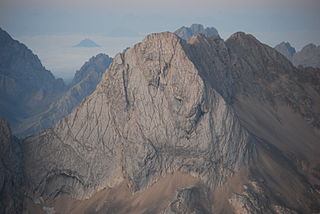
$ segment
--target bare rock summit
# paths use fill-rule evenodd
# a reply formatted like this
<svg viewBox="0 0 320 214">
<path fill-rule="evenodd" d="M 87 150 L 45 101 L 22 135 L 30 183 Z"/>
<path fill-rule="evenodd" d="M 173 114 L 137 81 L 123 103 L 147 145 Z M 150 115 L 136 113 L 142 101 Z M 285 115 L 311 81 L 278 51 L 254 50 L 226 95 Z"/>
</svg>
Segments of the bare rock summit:
<svg viewBox="0 0 320 214">
<path fill-rule="evenodd" d="M 200 24 L 193 24 L 189 27 L 186 27 L 184 26 L 176 30 L 177 31 L 173 32 L 181 38 L 185 40 L 187 40 L 193 36 L 198 34 L 202 34 L 206 36 L 213 35 L 219 35 L 217 30 L 213 27 L 210 27 L 204 28 L 204 26 Z"/>
</svg>

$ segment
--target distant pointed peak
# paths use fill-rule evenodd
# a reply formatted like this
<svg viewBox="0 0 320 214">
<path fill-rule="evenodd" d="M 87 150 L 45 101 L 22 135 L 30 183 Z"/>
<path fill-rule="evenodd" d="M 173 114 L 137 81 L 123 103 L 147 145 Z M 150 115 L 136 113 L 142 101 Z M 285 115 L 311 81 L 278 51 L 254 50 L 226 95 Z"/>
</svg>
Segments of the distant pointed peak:
<svg viewBox="0 0 320 214">
<path fill-rule="evenodd" d="M 81 41 L 76 45 L 72 47 L 84 47 L 88 48 L 93 47 L 102 47 L 93 41 L 89 39 L 85 39 Z"/>
<path fill-rule="evenodd" d="M 292 60 L 292 58 L 296 52 L 295 48 L 291 46 L 292 45 L 288 42 L 281 42 L 281 43 L 275 46 L 274 49 L 278 51 L 280 53 L 286 57 L 290 60 Z"/>
</svg>

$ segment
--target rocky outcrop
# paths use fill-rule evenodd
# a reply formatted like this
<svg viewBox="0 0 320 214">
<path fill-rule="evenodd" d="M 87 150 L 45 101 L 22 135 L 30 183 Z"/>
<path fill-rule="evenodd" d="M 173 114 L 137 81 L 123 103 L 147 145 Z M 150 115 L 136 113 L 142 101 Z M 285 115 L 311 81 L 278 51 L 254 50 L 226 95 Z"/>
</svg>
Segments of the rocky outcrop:
<svg viewBox="0 0 320 214">
<path fill-rule="evenodd" d="M 58 202 L 67 196 L 87 204 L 108 189 L 108 200 L 99 199 L 99 206 L 95 204 L 86 211 L 90 213 L 145 213 L 149 212 L 164 213 L 316 213 L 320 211 L 319 179 L 318 174 L 320 161 L 318 152 L 319 132 L 319 109 L 320 100 L 314 71 L 308 71 L 308 76 L 296 68 L 281 54 L 249 35 L 239 32 L 224 41 L 218 36 L 196 35 L 186 41 L 169 32 L 148 35 L 142 42 L 116 56 L 107 72 L 103 76 L 95 91 L 54 127 L 25 139 L 22 145 L 27 194 L 34 201 L 44 198 Z M 154 194 L 161 191 L 157 185 L 163 178 L 181 173 L 196 178 L 180 188 L 173 184 L 176 195 Z M 142 211 L 133 211 L 151 197 L 160 204 L 153 203 Z M 52 210 L 59 209 L 59 204 L 53 204 Z M 119 189 L 124 191 L 113 195 Z M 86 210 L 76 210 L 81 213 Z"/>
<path fill-rule="evenodd" d="M 174 199 L 169 205 L 167 209 L 164 212 L 164 214 L 178 214 L 182 213 L 187 214 L 210 214 L 211 212 L 210 199 L 210 194 L 207 189 L 200 186 L 196 187 L 186 188 L 178 190 Z"/>
<path fill-rule="evenodd" d="M 198 34 L 202 34 L 206 36 L 213 35 L 218 35 L 218 31 L 213 27 L 210 27 L 204 28 L 203 25 L 199 24 L 192 24 L 190 27 L 186 27 L 184 26 L 176 30 L 174 33 L 181 38 L 185 40 L 187 40 L 193 36 Z"/>
</svg>

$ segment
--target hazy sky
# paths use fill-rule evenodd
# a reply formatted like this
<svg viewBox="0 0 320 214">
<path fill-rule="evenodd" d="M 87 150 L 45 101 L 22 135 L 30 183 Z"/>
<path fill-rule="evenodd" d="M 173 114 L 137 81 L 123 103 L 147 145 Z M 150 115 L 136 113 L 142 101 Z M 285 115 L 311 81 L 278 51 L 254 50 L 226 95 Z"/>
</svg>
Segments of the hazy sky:
<svg viewBox="0 0 320 214">
<path fill-rule="evenodd" d="M 57 75 L 67 78 L 83 64 L 83 59 L 88 59 L 90 55 L 102 52 L 112 55 L 142 39 L 147 33 L 166 31 L 173 31 L 183 25 L 188 26 L 194 23 L 200 23 L 206 26 L 213 26 L 217 28 L 221 36 L 225 39 L 233 33 L 239 31 L 251 33 L 263 42 L 272 46 L 282 41 L 288 41 L 299 50 L 303 46 L 310 42 L 320 45 L 320 0 L 226 0 L 222 1 L 208 0 L 122 0 L 11 0 L 0 0 L 0 26 L 7 31 L 15 38 L 23 42 L 37 54 L 47 68 L 51 70 Z M 94 50 L 75 50 L 69 48 L 84 38 L 96 39 L 102 44 L 102 48 Z"/>
</svg>

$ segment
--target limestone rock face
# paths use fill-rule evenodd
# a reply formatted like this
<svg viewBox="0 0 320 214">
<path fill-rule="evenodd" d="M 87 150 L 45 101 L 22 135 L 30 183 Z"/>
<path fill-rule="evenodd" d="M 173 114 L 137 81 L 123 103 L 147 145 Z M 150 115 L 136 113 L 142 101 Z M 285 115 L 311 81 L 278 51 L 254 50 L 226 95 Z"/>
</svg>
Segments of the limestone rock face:
<svg viewBox="0 0 320 214">
<path fill-rule="evenodd" d="M 173 32 L 181 38 L 185 40 L 187 40 L 193 36 L 198 34 L 202 34 L 206 36 L 213 35 L 218 35 L 218 31 L 213 27 L 210 27 L 204 28 L 203 25 L 199 24 L 193 24 L 189 27 L 186 27 L 184 26 L 176 30 L 177 31 Z"/>
<path fill-rule="evenodd" d="M 315 69 L 307 69 L 305 73 L 293 66 L 291 62 L 272 48 L 261 43 L 251 35 L 240 32 L 234 34 L 225 42 L 218 36 L 195 35 L 186 41 L 169 32 L 148 35 L 142 42 L 116 56 L 94 92 L 66 117 L 55 126 L 40 133 L 26 138 L 22 145 L 26 193 L 34 200 L 41 198 L 56 200 L 54 208 L 58 209 L 67 195 L 83 205 L 75 213 L 129 213 L 146 213 L 150 212 L 169 213 L 314 213 L 320 212 L 319 171 L 320 107 L 319 80 Z M 180 180 L 185 184 L 182 189 L 170 182 L 175 191 L 161 183 L 166 177 L 180 173 L 194 177 L 195 181 Z M 104 200 L 101 191 L 110 190 L 108 200 Z M 146 200 L 155 201 L 146 208 L 141 206 Z M 159 190 L 159 186 L 170 191 Z M 94 199 L 100 202 L 91 204 Z"/>
</svg>

